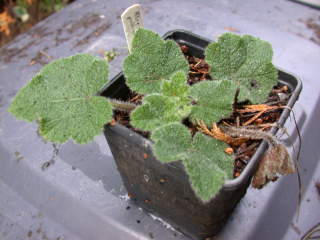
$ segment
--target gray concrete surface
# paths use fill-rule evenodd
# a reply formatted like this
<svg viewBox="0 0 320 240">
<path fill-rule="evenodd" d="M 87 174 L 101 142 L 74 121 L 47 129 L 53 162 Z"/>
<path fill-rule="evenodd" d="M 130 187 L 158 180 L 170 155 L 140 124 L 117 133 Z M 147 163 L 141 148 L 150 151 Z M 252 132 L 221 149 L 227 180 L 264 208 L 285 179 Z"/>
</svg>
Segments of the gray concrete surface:
<svg viewBox="0 0 320 240">
<path fill-rule="evenodd" d="M 82 146 L 70 142 L 60 145 L 47 144 L 38 136 L 36 123 L 27 123 L 17 120 L 7 112 L 7 108 L 17 91 L 28 82 L 35 73 L 45 64 L 55 59 L 81 52 L 87 52 L 101 56 L 101 52 L 115 48 L 120 54 L 111 64 L 111 73 L 110 78 L 120 71 L 122 59 L 127 55 L 126 44 L 119 16 L 125 8 L 136 2 L 121 0 L 77 0 L 76 2 L 48 18 L 0 49 L 0 239 L 77 239 L 81 240 L 118 239 L 190 239 L 170 229 L 170 227 L 139 209 L 124 197 L 126 193 L 103 135 L 99 136 L 92 143 Z M 274 48 L 274 64 L 299 76 L 303 81 L 304 87 L 295 109 L 303 139 L 301 159 L 303 186 L 303 198 L 299 219 L 297 219 L 297 179 L 294 175 L 285 177 L 261 190 L 255 190 L 250 188 L 222 232 L 217 238 L 223 240 L 282 239 L 286 240 L 299 239 L 311 226 L 320 221 L 320 198 L 314 185 L 320 178 L 320 150 L 319 146 L 320 92 L 319 74 L 320 70 L 320 46 L 313 30 L 306 27 L 306 21 L 311 18 L 319 22 L 320 11 L 284 0 L 252 0 L 242 1 L 230 0 L 218 1 L 164 0 L 150 1 L 138 1 L 143 5 L 145 26 L 162 34 L 173 29 L 186 29 L 211 39 L 228 30 L 241 34 L 252 34 L 271 42 Z M 293 122 L 289 120 L 286 125 L 290 133 L 295 136 Z M 297 149 L 297 138 L 293 136 L 290 140 Z M 46 168 L 42 167 L 48 162 L 52 163 Z M 291 147 L 292 156 L 296 155 Z M 130 205 L 130 210 L 125 209 Z"/>
</svg>

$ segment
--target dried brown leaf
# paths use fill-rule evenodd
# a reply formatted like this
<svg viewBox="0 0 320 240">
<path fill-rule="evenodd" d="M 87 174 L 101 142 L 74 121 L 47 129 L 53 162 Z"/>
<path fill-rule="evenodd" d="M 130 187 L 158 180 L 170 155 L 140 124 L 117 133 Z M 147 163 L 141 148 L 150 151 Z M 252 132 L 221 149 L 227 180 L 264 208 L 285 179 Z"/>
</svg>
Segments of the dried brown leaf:
<svg viewBox="0 0 320 240">
<path fill-rule="evenodd" d="M 10 16 L 9 11 L 8 9 L 5 9 L 5 11 L 1 13 L 0 14 L 0 33 L 2 33 L 3 32 L 6 36 L 10 35 L 10 30 L 9 25 L 14 22 L 16 21 Z"/>
<path fill-rule="evenodd" d="M 270 181 L 275 181 L 278 177 L 279 174 L 283 175 L 293 173 L 295 172 L 295 167 L 285 146 L 278 142 L 276 138 L 270 134 L 257 129 L 253 129 L 249 126 L 236 127 L 232 126 L 221 126 L 221 129 L 227 134 L 233 137 L 239 137 L 253 139 L 262 139 L 267 141 L 269 146 L 268 150 L 265 154 L 260 162 L 257 170 L 255 174 L 251 185 L 255 188 L 261 188 L 265 185 Z"/>
<path fill-rule="evenodd" d="M 278 175 L 290 174 L 295 172 L 295 168 L 293 163 L 291 160 L 290 156 L 285 147 L 281 144 L 277 144 L 273 146 L 269 146 L 269 150 L 268 150 L 259 164 L 258 169 L 255 174 L 251 185 L 255 188 L 261 188 L 266 185 L 269 181 L 273 181 L 277 179 Z"/>
</svg>

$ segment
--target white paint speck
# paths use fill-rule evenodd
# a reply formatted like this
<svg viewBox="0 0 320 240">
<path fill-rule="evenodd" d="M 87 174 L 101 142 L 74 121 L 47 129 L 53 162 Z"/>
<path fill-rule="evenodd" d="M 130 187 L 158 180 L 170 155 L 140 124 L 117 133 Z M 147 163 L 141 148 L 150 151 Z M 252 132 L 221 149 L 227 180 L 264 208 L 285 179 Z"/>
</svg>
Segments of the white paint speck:
<svg viewBox="0 0 320 240">
<path fill-rule="evenodd" d="M 162 225 L 168 229 L 173 231 L 179 234 L 180 235 L 181 235 L 183 234 L 177 231 L 177 230 L 172 227 L 172 225 L 171 225 L 159 217 L 156 216 L 152 214 L 149 214 L 153 220 L 159 221 Z"/>
<path fill-rule="evenodd" d="M 130 200 L 130 196 L 129 198 L 128 194 L 124 194 L 126 195 L 120 195 L 119 197 L 121 200 L 128 201 Z"/>
<path fill-rule="evenodd" d="M 147 182 L 149 182 L 150 178 L 149 176 L 145 174 L 144 176 L 144 180 Z"/>
</svg>

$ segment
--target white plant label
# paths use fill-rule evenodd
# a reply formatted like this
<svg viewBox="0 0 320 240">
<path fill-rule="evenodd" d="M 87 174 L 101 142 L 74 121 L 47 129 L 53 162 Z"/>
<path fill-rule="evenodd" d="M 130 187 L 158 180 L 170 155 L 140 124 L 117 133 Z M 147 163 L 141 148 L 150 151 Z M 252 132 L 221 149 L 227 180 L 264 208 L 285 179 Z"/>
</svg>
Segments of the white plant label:
<svg viewBox="0 0 320 240">
<path fill-rule="evenodd" d="M 143 21 L 141 11 L 141 6 L 138 4 L 134 4 L 126 9 L 122 14 L 121 17 L 126 38 L 129 51 L 130 52 L 131 52 L 132 46 L 132 42 L 134 35 L 135 31 L 140 28 L 143 27 Z"/>
</svg>

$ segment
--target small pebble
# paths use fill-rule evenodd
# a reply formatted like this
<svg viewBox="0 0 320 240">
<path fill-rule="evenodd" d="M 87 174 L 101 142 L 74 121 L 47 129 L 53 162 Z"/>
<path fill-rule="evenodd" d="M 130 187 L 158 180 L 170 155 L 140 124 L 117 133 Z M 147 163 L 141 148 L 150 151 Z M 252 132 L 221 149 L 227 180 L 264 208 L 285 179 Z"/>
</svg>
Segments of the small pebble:
<svg viewBox="0 0 320 240">
<path fill-rule="evenodd" d="M 181 46 L 181 50 L 183 53 L 187 53 L 189 49 L 190 48 L 185 45 L 183 45 Z"/>
<path fill-rule="evenodd" d="M 259 118 L 255 120 L 255 123 L 258 124 L 262 124 L 263 122 L 264 121 L 260 118 Z"/>
<path fill-rule="evenodd" d="M 230 155 L 233 154 L 234 151 L 233 150 L 231 147 L 229 147 L 225 149 L 224 152 Z"/>
<path fill-rule="evenodd" d="M 288 94 L 282 93 L 277 93 L 278 97 L 279 97 L 280 101 L 284 101 L 288 98 Z"/>
<path fill-rule="evenodd" d="M 115 119 L 112 119 L 110 123 L 111 126 L 115 126 L 117 122 L 116 121 Z"/>
<path fill-rule="evenodd" d="M 161 178 L 159 181 L 161 182 L 159 183 L 165 183 L 166 182 L 165 179 Z"/>
</svg>

